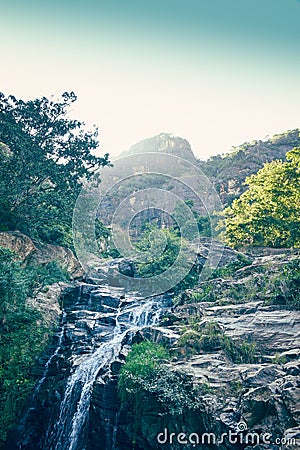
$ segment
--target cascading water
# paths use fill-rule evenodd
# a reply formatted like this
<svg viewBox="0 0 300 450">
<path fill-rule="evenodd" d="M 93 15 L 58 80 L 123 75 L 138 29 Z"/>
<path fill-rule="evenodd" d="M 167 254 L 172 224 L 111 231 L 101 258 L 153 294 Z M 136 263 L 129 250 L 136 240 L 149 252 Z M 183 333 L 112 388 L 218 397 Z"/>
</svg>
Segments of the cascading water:
<svg viewBox="0 0 300 450">
<path fill-rule="evenodd" d="M 58 354 L 61 349 L 62 341 L 63 343 L 64 329 L 64 323 L 61 328 L 59 335 L 58 343 L 57 347 L 46 363 L 43 375 L 42 377 L 37 384 L 34 391 L 33 398 L 35 398 L 38 394 L 42 385 L 47 377 L 49 368 L 53 360 Z M 63 324 L 65 318 L 65 313 L 63 313 Z"/>
<path fill-rule="evenodd" d="M 48 410 L 48 423 L 45 422 L 39 437 L 28 437 L 17 447 L 33 450 L 84 450 L 88 449 L 87 440 L 87 432 L 89 425 L 89 412 L 95 383 L 105 384 L 112 365 L 117 361 L 124 345 L 130 344 L 132 338 L 139 330 L 157 324 L 163 307 L 162 297 L 143 299 L 136 295 L 124 294 L 123 290 L 115 287 L 86 285 L 82 284 L 79 288 L 79 296 L 70 296 L 64 302 L 64 324 L 59 339 L 57 348 L 46 364 L 43 375 L 36 388 L 34 398 L 36 404 L 47 404 L 51 401 L 44 398 L 46 392 L 55 390 L 53 397 L 60 399 Z M 116 438 L 119 415 L 117 410 L 112 418 L 107 421 L 112 424 L 109 432 L 111 436 L 107 438 L 106 450 L 112 450 L 116 448 Z M 54 372 L 53 366 L 58 367 L 56 377 L 60 380 L 56 390 L 50 375 Z M 59 374 L 59 370 L 66 374 L 63 385 Z M 62 357 L 67 352 L 68 365 Z"/>
<path fill-rule="evenodd" d="M 104 343 L 88 358 L 81 363 L 70 377 L 67 384 L 64 398 L 61 404 L 60 414 L 54 430 L 50 435 L 46 444 L 46 448 L 53 448 L 53 450 L 58 450 L 65 449 L 72 450 L 76 449 L 77 440 L 87 417 L 89 408 L 92 387 L 100 370 L 111 363 L 118 354 L 121 348 L 121 344 L 126 332 L 117 334 L 110 343 Z M 79 387 L 80 395 L 75 414 L 72 414 L 72 409 Z"/>
</svg>

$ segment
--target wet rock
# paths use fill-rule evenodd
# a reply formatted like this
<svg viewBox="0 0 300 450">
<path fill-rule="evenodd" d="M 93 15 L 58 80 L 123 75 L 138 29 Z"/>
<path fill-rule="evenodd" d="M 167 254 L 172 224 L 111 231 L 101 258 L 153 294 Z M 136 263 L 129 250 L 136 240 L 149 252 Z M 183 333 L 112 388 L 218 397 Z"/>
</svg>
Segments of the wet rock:
<svg viewBox="0 0 300 450">
<path fill-rule="evenodd" d="M 118 264 L 118 269 L 120 273 L 124 275 L 132 278 L 136 276 L 137 272 L 137 270 L 134 261 L 126 259 L 122 259 Z"/>
</svg>

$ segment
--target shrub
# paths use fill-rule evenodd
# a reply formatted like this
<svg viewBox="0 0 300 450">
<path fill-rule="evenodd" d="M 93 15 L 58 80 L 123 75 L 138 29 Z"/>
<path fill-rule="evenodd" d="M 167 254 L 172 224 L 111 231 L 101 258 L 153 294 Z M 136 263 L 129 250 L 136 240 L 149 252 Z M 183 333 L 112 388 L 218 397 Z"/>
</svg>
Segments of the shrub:
<svg viewBox="0 0 300 450">
<path fill-rule="evenodd" d="M 124 405 L 132 398 L 133 393 L 137 401 L 138 396 L 143 394 L 140 391 L 140 386 L 142 382 L 148 383 L 156 374 L 161 364 L 169 358 L 168 352 L 163 346 L 147 341 L 143 341 L 142 343 L 133 345 L 131 350 L 126 359 L 126 364 L 122 367 L 119 378 L 118 386 L 121 400 Z"/>
<path fill-rule="evenodd" d="M 236 271 L 246 266 L 251 264 L 251 260 L 245 256 L 241 254 L 238 254 L 236 260 L 223 267 L 215 269 L 211 276 L 211 278 L 216 278 L 229 277 L 233 276 Z"/>
<path fill-rule="evenodd" d="M 270 284 L 271 292 L 268 299 L 267 298 L 267 303 L 275 304 L 280 305 L 284 305 L 291 309 L 300 310 L 300 259 L 296 259 L 291 261 L 281 268 L 280 272 L 273 277 Z"/>
<path fill-rule="evenodd" d="M 27 295 L 33 295 L 36 289 L 38 289 L 44 286 L 49 285 L 62 281 L 62 282 L 69 281 L 70 278 L 66 270 L 61 267 L 57 261 L 52 261 L 42 265 L 37 265 L 39 264 L 28 266 L 24 271 L 28 288 Z"/>
<path fill-rule="evenodd" d="M 192 322 L 188 330 L 185 329 L 178 341 L 178 346 L 183 349 L 186 356 L 190 356 L 198 353 L 219 351 L 217 350 L 223 350 L 228 358 L 235 363 L 251 363 L 255 362 L 255 352 L 256 348 L 254 343 L 240 340 L 234 340 L 225 334 L 218 323 L 214 322 L 209 322 L 204 324 Z"/>
<path fill-rule="evenodd" d="M 141 342 L 143 343 L 133 345 L 131 352 L 129 353 L 125 363 L 120 372 L 118 386 L 122 407 L 129 410 L 138 417 L 141 413 L 143 406 L 147 401 L 151 400 L 159 403 L 165 413 L 175 414 L 180 414 L 187 409 L 194 409 L 196 402 L 197 394 L 193 387 L 192 377 L 183 372 L 171 370 L 166 364 L 170 358 L 168 351 L 162 346 L 148 341 Z"/>
<path fill-rule="evenodd" d="M 149 254 L 147 260 L 137 263 L 138 275 L 145 278 L 150 278 L 161 273 L 166 272 L 166 276 L 168 276 L 167 272 L 177 259 L 178 265 L 184 270 L 190 266 L 187 255 L 183 252 L 180 256 L 180 250 L 187 249 L 187 244 L 175 230 L 171 228 L 159 230 L 158 234 L 155 235 L 155 241 L 151 248 L 151 233 L 156 230 L 158 230 L 156 227 L 148 227 L 145 231 L 142 239 L 137 244 L 138 249 L 145 254 Z M 199 279 L 198 269 L 194 265 L 187 274 L 177 285 L 172 288 L 172 291 L 176 294 L 181 291 L 192 287 L 196 285 Z M 156 250 L 160 248 L 162 249 L 162 253 L 156 256 L 153 251 L 153 247 Z"/>
<path fill-rule="evenodd" d="M 26 304 L 26 300 L 38 287 L 66 278 L 66 274 L 57 263 L 49 263 L 43 266 L 22 267 L 15 254 L 9 250 L 0 247 L 0 446 L 5 439 L 8 430 L 16 421 L 25 403 L 27 397 L 33 388 L 36 381 L 29 370 L 45 348 L 50 331 L 46 326 L 41 313 Z"/>
</svg>

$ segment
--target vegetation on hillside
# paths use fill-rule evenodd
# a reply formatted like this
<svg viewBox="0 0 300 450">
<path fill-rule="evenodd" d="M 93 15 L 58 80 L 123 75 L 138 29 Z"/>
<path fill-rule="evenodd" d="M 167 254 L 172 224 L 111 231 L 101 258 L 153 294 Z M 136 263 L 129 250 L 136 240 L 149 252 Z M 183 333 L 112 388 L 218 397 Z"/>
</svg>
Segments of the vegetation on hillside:
<svg viewBox="0 0 300 450">
<path fill-rule="evenodd" d="M 178 230 L 171 228 L 159 230 L 157 227 L 153 226 L 146 229 L 142 237 L 137 244 L 137 248 L 141 251 L 144 259 L 137 264 L 139 277 L 150 278 L 165 272 L 165 277 L 174 275 L 168 271 L 176 261 L 180 261 L 180 270 L 184 271 L 186 268 L 187 274 L 172 290 L 176 293 L 184 289 L 190 288 L 197 284 L 199 277 L 198 268 L 194 265 L 188 270 L 191 264 L 188 260 L 188 243 L 182 239 Z M 180 255 L 180 249 L 184 251 Z"/>
<path fill-rule="evenodd" d="M 56 101 L 52 99 L 42 98 L 27 101 L 19 100 L 12 96 L 7 97 L 0 93 L 0 163 L 1 167 L 0 190 L 0 230 L 18 230 L 38 239 L 55 244 L 71 245 L 71 225 L 73 208 L 84 178 L 93 178 L 99 168 L 108 164 L 108 155 L 101 157 L 95 156 L 95 151 L 99 146 L 97 130 L 85 131 L 84 124 L 79 121 L 68 118 L 68 112 L 76 99 L 75 94 L 65 92 L 60 100 Z"/>
<path fill-rule="evenodd" d="M 236 363 L 255 363 L 255 352 L 256 348 L 254 343 L 240 340 L 234 340 L 225 334 L 218 323 L 214 322 L 208 322 L 204 324 L 194 319 L 189 326 L 184 328 L 181 336 L 178 342 L 178 346 L 184 355 L 189 357 L 195 354 L 209 352 L 213 352 L 221 349 L 229 359 Z"/>
<path fill-rule="evenodd" d="M 287 153 L 287 162 L 274 161 L 265 165 L 258 173 L 247 178 L 246 182 L 249 187 L 238 199 L 234 200 L 231 206 L 225 209 L 226 239 L 228 244 L 235 247 L 247 245 L 252 246 L 291 247 L 300 247 L 300 148 L 296 148 Z"/>
<path fill-rule="evenodd" d="M 234 199 L 238 198 L 246 189 L 245 182 L 246 177 L 256 173 L 262 168 L 264 164 L 278 159 L 285 160 L 287 152 L 300 145 L 300 129 L 290 130 L 272 137 L 267 137 L 264 141 L 260 140 L 251 142 L 247 142 L 232 149 L 232 151 L 225 154 L 212 156 L 206 161 L 199 161 L 199 166 L 212 182 L 220 196 L 224 205 L 230 205 Z"/>
<path fill-rule="evenodd" d="M 94 156 L 98 146 L 97 130 L 86 131 L 83 123 L 68 118 L 68 112 L 76 98 L 75 93 L 65 93 L 58 102 L 44 97 L 26 102 L 0 94 L 0 163 L 1 167 L 0 190 L 0 230 L 19 230 L 34 238 L 53 244 L 72 246 L 71 227 L 73 209 L 84 179 L 93 179 L 98 182 L 98 169 L 109 164 L 108 155 L 102 157 Z M 225 209 L 226 241 L 232 247 L 251 246 L 300 247 L 300 147 L 288 152 L 286 161 L 277 160 L 263 164 L 273 159 L 271 149 L 278 150 L 278 157 L 285 157 L 286 148 L 300 143 L 298 130 L 270 141 L 270 146 L 260 142 L 252 143 L 253 154 L 249 145 L 242 146 L 230 155 L 212 157 L 203 167 L 221 193 L 223 188 L 225 202 L 234 202 Z M 28 394 L 32 391 L 35 382 L 31 370 L 36 359 L 44 350 L 51 331 L 41 313 L 30 306 L 26 299 L 43 286 L 61 280 L 66 280 L 66 275 L 55 262 L 41 266 L 22 266 L 15 255 L 8 250 L 0 248 L 0 443 L 4 441 L 8 430 L 15 422 Z M 122 408 L 127 410 L 137 434 L 140 425 L 141 413 L 148 401 L 155 401 L 164 414 L 178 415 L 197 406 L 198 395 L 188 374 L 169 369 L 170 354 L 163 346 L 147 341 L 133 346 L 121 370 L 118 384 Z M 143 224 L 135 235 L 137 248 L 145 257 L 137 263 L 139 276 L 147 278 L 166 273 L 178 258 L 183 268 L 188 266 L 189 251 L 181 254 L 198 235 L 211 236 L 215 218 L 203 217 L 193 209 L 193 201 L 185 198 L 185 204 L 177 204 L 166 228 Z M 283 266 L 281 272 L 261 273 L 258 293 L 256 279 L 248 285 L 229 285 L 227 294 L 231 302 L 240 302 L 262 295 L 266 303 L 299 310 L 299 258 Z M 188 357 L 196 353 L 215 351 L 221 351 L 235 363 L 253 363 L 256 359 L 254 343 L 228 338 L 217 323 L 203 323 L 196 320 L 185 327 L 177 344 L 181 354 Z M 199 267 L 193 264 L 186 276 L 172 289 L 179 299 L 192 303 L 207 301 L 224 301 L 225 291 L 220 291 L 217 277 L 234 277 L 235 273 L 251 261 L 241 258 L 235 262 L 214 272 L 209 280 L 199 286 Z M 111 239 L 111 231 L 97 218 L 96 223 L 96 236 L 104 257 L 116 257 L 120 256 Z M 240 170 L 234 192 L 230 194 L 228 189 L 233 167 L 247 167 L 253 174 L 245 180 L 249 188 L 236 199 L 245 172 Z M 141 177 L 135 181 L 134 190 L 160 184 L 163 179 L 152 177 L 146 181 Z M 131 191 L 133 185 L 124 185 L 123 194 Z M 265 148 L 265 155 L 260 158 L 258 148 Z M 186 206 L 191 212 L 190 219 L 186 218 Z M 195 288 L 189 293 L 182 291 Z"/>
<path fill-rule="evenodd" d="M 56 101 L 46 98 L 24 101 L 0 93 L 0 165 L 1 169 L 0 186 L 0 231 L 18 230 L 36 239 L 53 244 L 72 246 L 71 228 L 73 208 L 84 178 L 98 180 L 97 169 L 108 164 L 108 155 L 101 157 L 95 156 L 95 151 L 98 147 L 97 130 L 86 131 L 82 122 L 68 118 L 68 112 L 76 99 L 75 93 L 63 93 L 61 100 Z M 43 314 L 32 307 L 26 301 L 27 297 L 35 294 L 43 286 L 67 279 L 66 274 L 55 261 L 42 265 L 23 265 L 17 260 L 17 256 L 8 250 L 0 248 L 0 445 L 5 439 L 7 431 L 15 423 L 27 396 L 31 392 L 36 381 L 31 373 L 32 365 L 45 348 L 51 331 Z"/>
<path fill-rule="evenodd" d="M 56 281 L 67 281 L 67 275 L 55 262 L 42 266 L 35 266 L 23 267 L 18 260 L 16 255 L 9 250 L 0 247 L 0 445 L 5 440 L 8 429 L 14 424 L 24 405 L 27 396 L 31 391 L 36 381 L 31 373 L 30 369 L 45 347 L 50 331 L 41 312 L 29 306 L 26 302 L 27 297 L 36 294 L 36 289 Z"/>
<path fill-rule="evenodd" d="M 205 390 L 206 386 L 195 388 L 193 384 L 192 376 L 182 371 L 171 370 L 167 364 L 170 359 L 169 353 L 162 345 L 148 341 L 144 341 L 138 344 L 134 344 L 126 359 L 126 363 L 121 368 L 118 384 L 119 394 L 122 408 L 130 420 L 133 436 L 135 437 L 140 434 L 140 427 L 142 423 L 144 411 L 152 408 L 159 411 L 164 415 L 168 414 L 176 417 L 199 407 L 199 397 L 201 390 Z"/>
</svg>

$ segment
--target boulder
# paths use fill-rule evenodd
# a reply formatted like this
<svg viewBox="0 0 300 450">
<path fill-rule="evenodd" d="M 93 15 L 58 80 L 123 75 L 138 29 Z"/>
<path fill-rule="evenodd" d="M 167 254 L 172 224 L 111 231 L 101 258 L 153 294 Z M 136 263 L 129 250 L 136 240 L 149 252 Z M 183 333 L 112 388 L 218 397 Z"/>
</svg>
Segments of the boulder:
<svg viewBox="0 0 300 450">
<path fill-rule="evenodd" d="M 73 279 L 81 279 L 84 275 L 84 271 L 81 265 L 75 256 L 71 249 L 61 246 L 49 244 L 36 243 L 37 251 L 33 256 L 35 261 L 40 264 L 44 264 L 53 261 L 57 261 L 68 273 Z"/>
<path fill-rule="evenodd" d="M 118 269 L 120 273 L 124 275 L 132 278 L 136 276 L 136 271 L 137 273 L 136 267 L 134 261 L 126 259 L 121 259 L 118 264 Z"/>
<path fill-rule="evenodd" d="M 31 263 L 45 264 L 56 260 L 68 273 L 73 279 L 78 279 L 84 277 L 84 272 L 79 262 L 73 253 L 71 249 L 65 247 L 42 243 L 33 240 L 26 235 L 18 231 L 9 231 L 5 232 L 0 232 L 0 246 L 7 248 L 14 252 L 19 256 L 20 260 L 26 264 Z"/>
<path fill-rule="evenodd" d="M 0 246 L 8 249 L 16 253 L 22 261 L 27 260 L 33 253 L 37 251 L 37 249 L 32 240 L 27 236 L 18 231 L 9 231 L 7 232 L 0 232 Z"/>
</svg>

